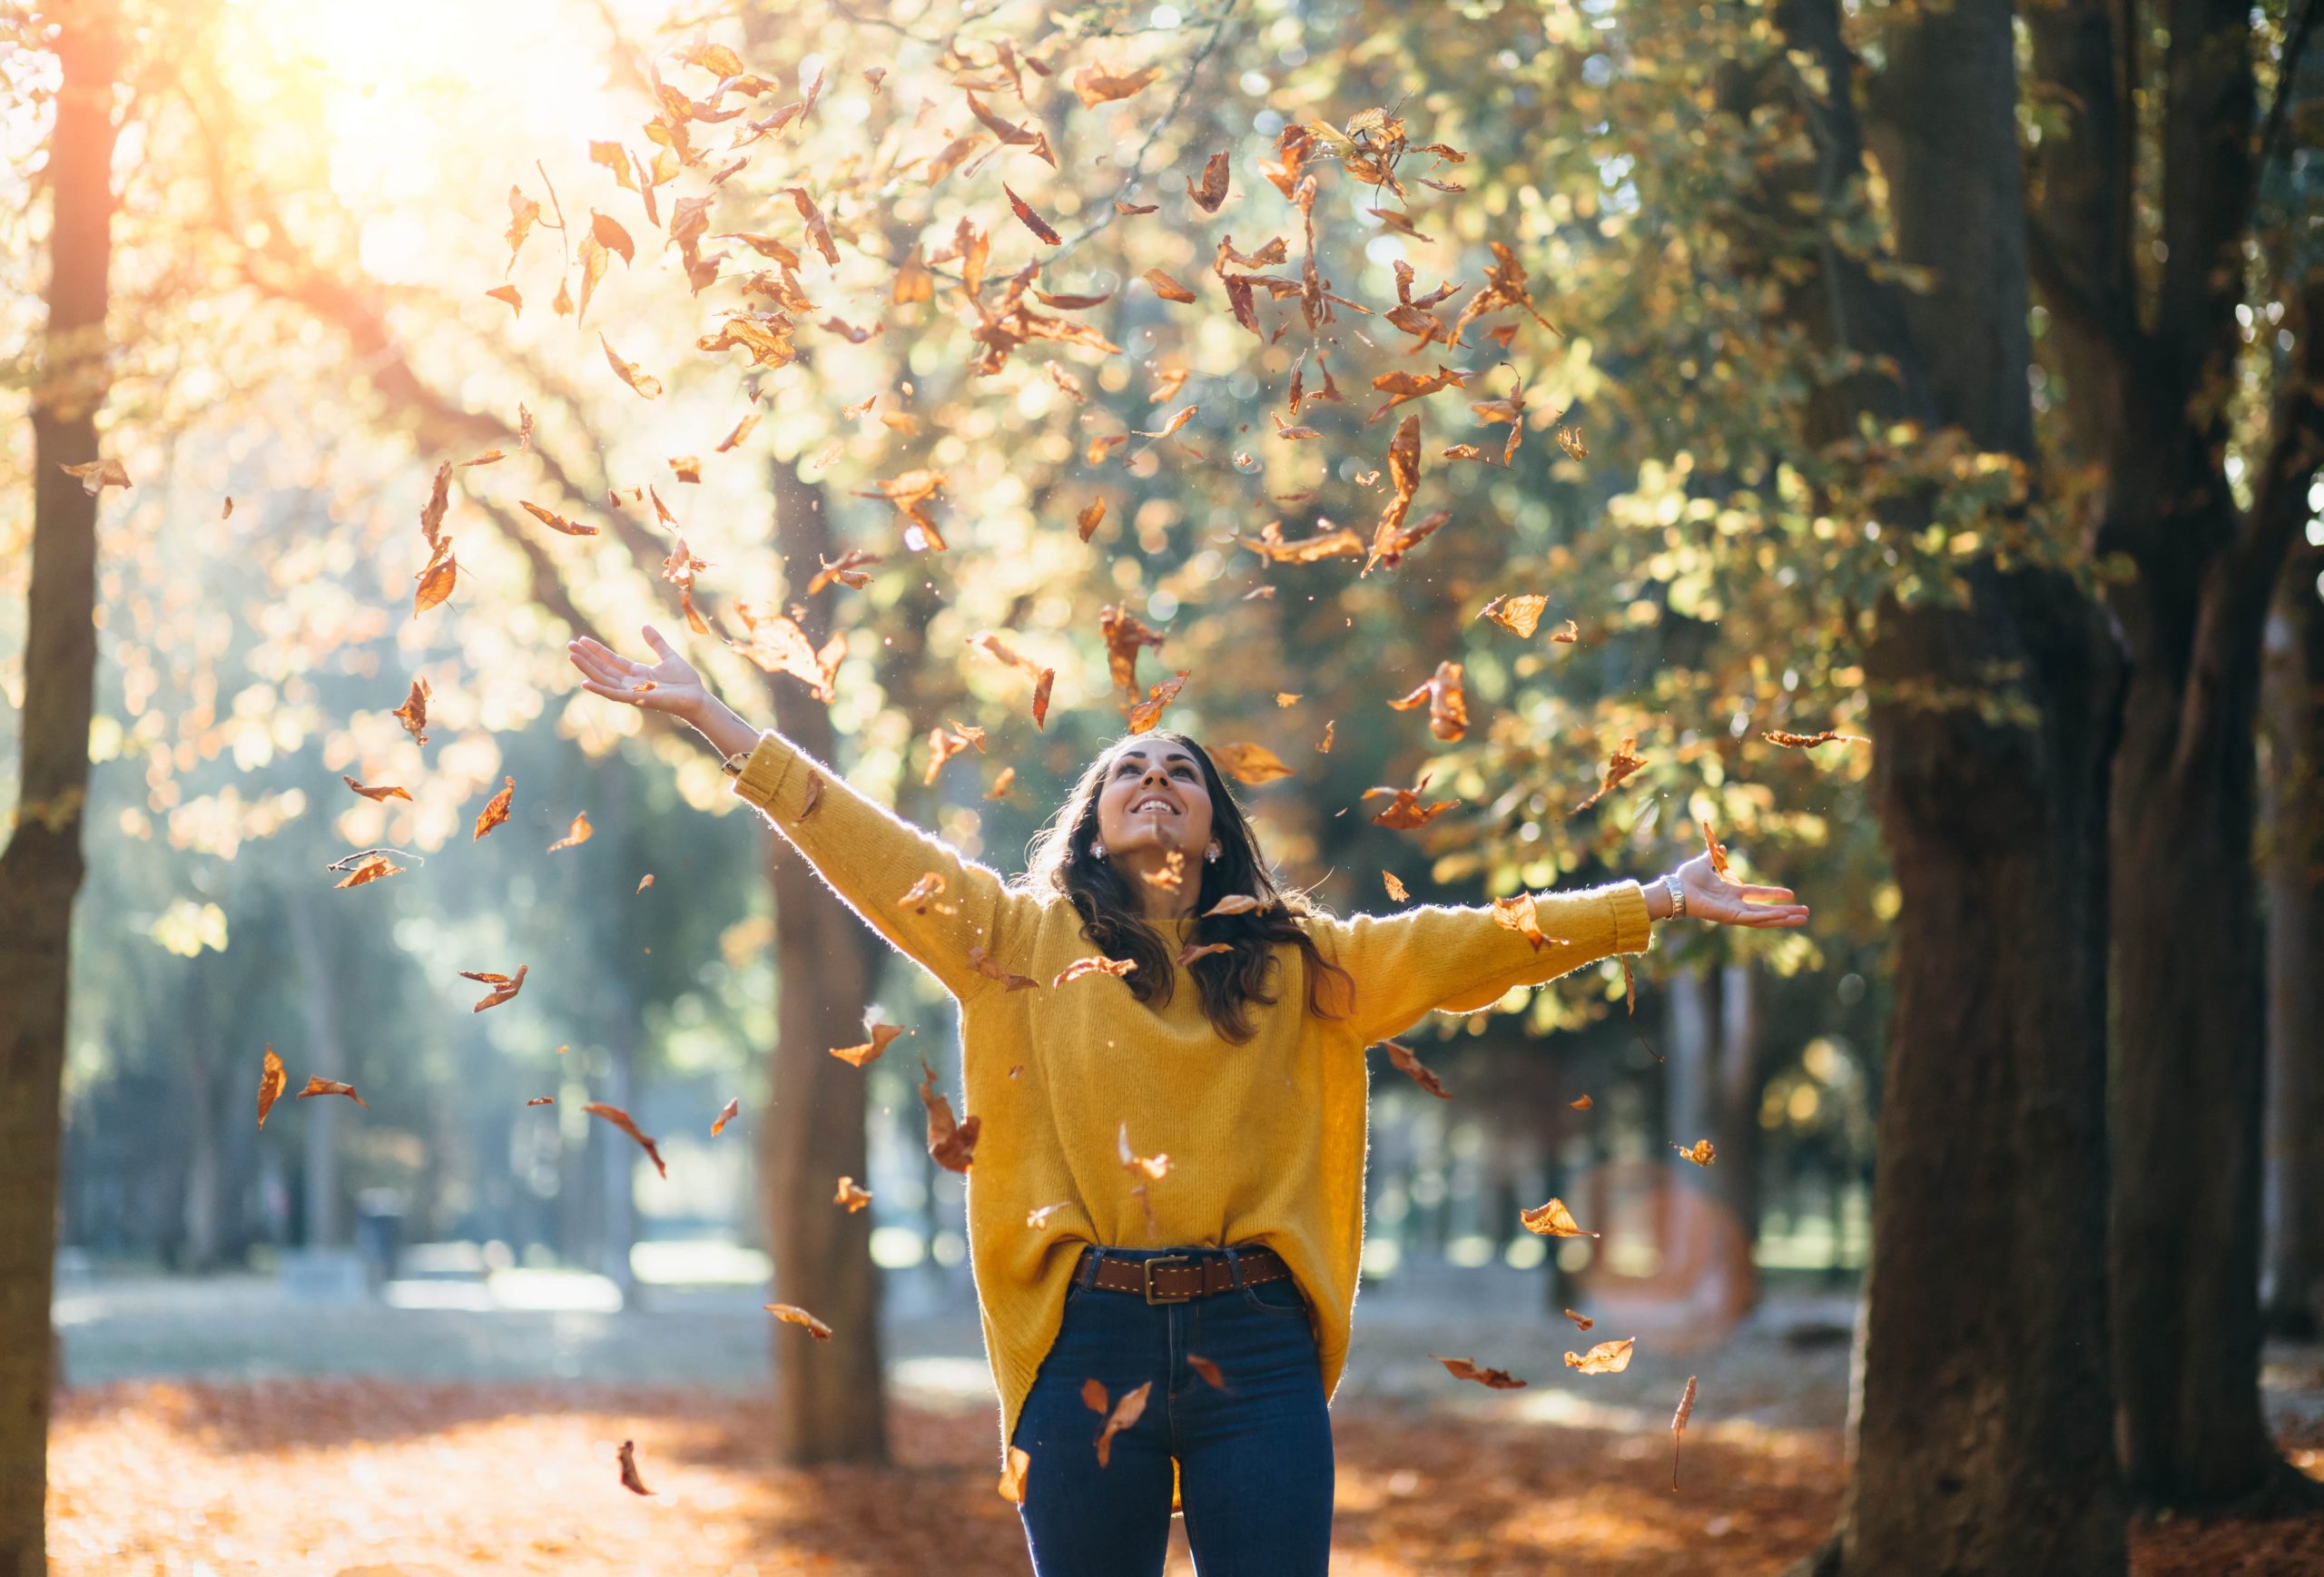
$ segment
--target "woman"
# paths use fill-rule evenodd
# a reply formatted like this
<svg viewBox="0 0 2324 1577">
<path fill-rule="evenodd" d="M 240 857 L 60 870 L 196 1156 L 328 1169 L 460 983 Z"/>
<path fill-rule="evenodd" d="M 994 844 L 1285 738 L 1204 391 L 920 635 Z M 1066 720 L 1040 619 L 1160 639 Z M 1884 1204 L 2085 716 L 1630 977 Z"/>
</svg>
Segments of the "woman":
<svg viewBox="0 0 2324 1577">
<path fill-rule="evenodd" d="M 1675 914 L 1755 927 L 1797 926 L 1807 914 L 1787 890 L 1728 884 L 1699 856 L 1657 881 L 1537 898 L 1541 947 L 1480 908 L 1423 907 L 1340 921 L 1278 888 L 1240 808 L 1199 745 L 1173 733 L 1129 735 L 1093 762 L 1034 846 L 1028 876 L 1012 883 L 871 803 L 774 733 L 761 733 L 709 694 L 695 671 L 649 626 L 650 667 L 583 637 L 568 648 L 591 693 L 683 718 L 710 741 L 749 799 L 870 924 L 940 981 L 961 1004 L 965 1112 L 980 1121 L 968 1202 L 970 1250 L 988 1354 L 1003 1405 L 1003 1443 L 1029 1454 L 1020 1510 L 1038 1577 L 1160 1573 L 1173 1505 L 1182 1500 L 1190 1548 L 1202 1576 L 1324 1574 L 1328 1561 L 1334 1467 L 1326 1405 L 1344 1366 L 1361 1247 L 1368 1081 L 1364 1049 L 1435 1010 L 1469 1011 L 1609 955 L 1645 950 L 1651 921 Z M 1097 1441 L 1121 1399 L 1150 1385 L 1137 1421 Z M 1114 960 L 1113 971 L 1058 978 L 1088 959 Z M 1213 906 L 1238 895 L 1261 907 L 1222 916 Z"/>
</svg>

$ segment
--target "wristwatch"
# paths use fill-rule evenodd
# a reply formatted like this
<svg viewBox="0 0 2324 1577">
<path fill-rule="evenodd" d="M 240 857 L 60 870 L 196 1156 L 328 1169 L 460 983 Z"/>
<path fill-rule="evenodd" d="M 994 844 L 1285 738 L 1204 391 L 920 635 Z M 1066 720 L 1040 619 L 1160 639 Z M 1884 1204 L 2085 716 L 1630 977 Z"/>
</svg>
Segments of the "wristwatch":
<svg viewBox="0 0 2324 1577">
<path fill-rule="evenodd" d="M 721 769 L 731 777 L 739 778 L 753 752 L 749 750 L 742 750 L 722 757 Z"/>
<path fill-rule="evenodd" d="M 1667 918 L 1682 918 L 1686 912 L 1685 896 L 1682 883 L 1677 872 L 1667 872 L 1660 879 L 1669 896 L 1671 902 L 1670 913 Z"/>
</svg>

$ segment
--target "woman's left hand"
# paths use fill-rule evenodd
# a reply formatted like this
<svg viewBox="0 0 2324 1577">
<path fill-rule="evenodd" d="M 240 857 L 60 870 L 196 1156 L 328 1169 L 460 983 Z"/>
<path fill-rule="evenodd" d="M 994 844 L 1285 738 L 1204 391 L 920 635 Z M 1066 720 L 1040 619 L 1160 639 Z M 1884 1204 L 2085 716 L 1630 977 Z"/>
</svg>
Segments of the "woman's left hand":
<svg viewBox="0 0 2324 1577">
<path fill-rule="evenodd" d="M 1755 928 L 1795 928 L 1805 924 L 1810 913 L 1807 906 L 1795 902 L 1792 891 L 1784 888 L 1733 882 L 1718 873 L 1708 853 L 1695 855 L 1676 869 L 1685 899 L 1684 918 Z"/>
</svg>

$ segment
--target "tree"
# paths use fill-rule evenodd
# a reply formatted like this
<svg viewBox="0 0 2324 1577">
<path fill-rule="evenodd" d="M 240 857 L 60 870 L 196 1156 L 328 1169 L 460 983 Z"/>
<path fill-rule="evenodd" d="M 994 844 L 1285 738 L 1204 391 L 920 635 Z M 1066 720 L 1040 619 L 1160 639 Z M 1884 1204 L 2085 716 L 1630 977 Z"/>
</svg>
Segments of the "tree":
<svg viewBox="0 0 2324 1577">
<path fill-rule="evenodd" d="M 46 173 L 50 202 L 48 314 L 34 402 L 34 509 L 19 785 L 14 829 L 0 857 L 0 1573 L 34 1577 L 45 1571 L 44 1523 L 52 1348 L 50 1323 L 72 912 L 84 870 L 82 844 L 94 677 L 97 491 L 64 469 L 101 462 L 95 423 L 110 374 L 106 320 L 113 209 L 113 91 L 118 46 L 105 9 L 90 5 L 60 21 L 48 42 L 61 67 Z"/>
<path fill-rule="evenodd" d="M 2157 8 L 2168 46 L 2150 53 L 2141 8 L 2079 0 L 2028 14 L 2038 89 L 2057 116 L 2033 156 L 2032 262 L 2053 324 L 2073 456 L 2099 468 L 2097 549 L 2130 567 L 2108 592 L 2132 660 L 2112 800 L 2111 930 L 2115 985 L 2112 1253 L 2112 1324 L 2127 1486 L 2142 1503 L 2192 1505 L 2233 1500 L 2271 1484 L 2294 1487 L 2260 1414 L 2259 1283 L 2265 953 L 2252 861 L 2261 634 L 2287 550 L 2308 514 L 2307 489 L 2324 449 L 2316 324 L 2324 323 L 2324 271 L 2304 234 L 2264 235 L 2260 175 L 2276 151 L 2313 5 L 2287 47 L 2274 115 L 2260 116 L 2255 64 L 2268 40 L 2248 7 L 2216 1 Z M 2244 508 L 2230 476 L 2249 261 L 2257 255 L 2262 300 L 2292 298 L 2300 356 L 2279 358 Z M 2152 143 L 2139 132 L 2140 93 L 2163 105 Z M 2142 214 L 2138 192 L 2159 189 L 2159 210 Z M 2150 235 L 2156 266 L 2143 269 L 2134 254 Z"/>
</svg>

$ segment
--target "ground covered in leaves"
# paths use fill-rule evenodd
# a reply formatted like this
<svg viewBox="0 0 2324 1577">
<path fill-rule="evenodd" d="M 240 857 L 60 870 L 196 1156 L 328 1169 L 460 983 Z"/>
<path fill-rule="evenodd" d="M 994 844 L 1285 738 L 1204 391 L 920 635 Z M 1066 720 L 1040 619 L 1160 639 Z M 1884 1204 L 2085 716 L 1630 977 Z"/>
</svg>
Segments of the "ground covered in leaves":
<svg viewBox="0 0 2324 1577">
<path fill-rule="evenodd" d="M 52 1452 L 52 1568 L 58 1577 L 122 1577 L 128 1573 L 432 1577 L 453 1572 L 663 1573 L 1021 1573 L 1028 1570 L 1014 1509 L 996 1496 L 991 1416 L 985 1408 L 897 1407 L 891 1470 L 783 1471 L 773 1463 L 759 1400 L 695 1390 L 320 1380 L 232 1384 L 120 1382 L 63 1396 Z M 1373 1399 L 1334 1409 L 1340 1468 L 1334 1572 L 1357 1577 L 1427 1573 L 1773 1574 L 1815 1543 L 1837 1511 L 1840 1442 L 1832 1430 L 1689 1431 L 1680 1493 L 1669 1491 L 1668 1435 L 1443 1414 Z M 2250 1577 L 2324 1570 L 2324 1524 L 2177 1523 L 2139 1530 L 2134 1570 L 2142 1577 Z M 633 1438 L 647 1500 L 622 1489 L 615 1459 L 621 1441 Z M 2324 1434 L 2287 1443 L 2308 1472 L 2324 1474 Z M 1171 1571 L 1191 1571 L 1178 1540 Z"/>
</svg>

